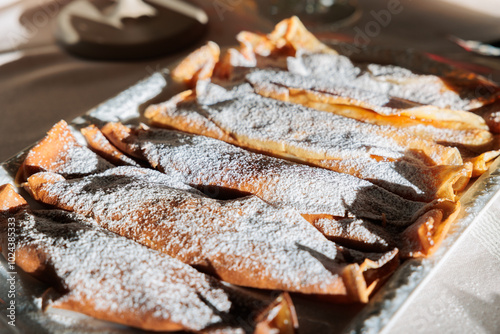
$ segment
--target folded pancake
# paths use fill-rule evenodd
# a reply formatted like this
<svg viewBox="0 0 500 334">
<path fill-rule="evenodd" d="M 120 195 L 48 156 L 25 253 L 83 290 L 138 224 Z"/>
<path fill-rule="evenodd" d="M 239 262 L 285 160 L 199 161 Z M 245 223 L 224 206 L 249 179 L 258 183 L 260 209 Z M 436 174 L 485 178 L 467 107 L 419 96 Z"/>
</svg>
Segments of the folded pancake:
<svg viewBox="0 0 500 334">
<path fill-rule="evenodd" d="M 352 176 L 270 157 L 250 152 L 218 140 L 202 136 L 197 136 L 170 130 L 144 128 L 131 129 L 119 123 L 107 123 L 102 130 L 111 141 L 121 147 L 135 151 L 138 147 L 151 165 L 166 174 L 181 178 L 184 182 L 202 190 L 210 190 L 210 186 L 216 186 L 217 191 L 235 190 L 255 195 L 267 202 L 277 206 L 294 208 L 326 236 L 344 246 L 370 251 L 381 251 L 388 250 L 396 245 L 405 249 L 414 256 L 427 256 L 431 251 L 421 252 L 422 244 L 427 245 L 428 238 L 433 238 L 435 246 L 445 233 L 437 229 L 439 225 L 448 226 L 458 208 L 452 203 L 435 202 L 431 204 L 406 200 L 368 182 Z M 436 229 L 426 234 L 426 238 L 409 248 L 404 231 L 414 224 L 418 226 L 432 224 Z M 441 215 L 436 219 L 436 212 Z"/>
<path fill-rule="evenodd" d="M 296 325 L 296 318 L 290 298 L 284 295 L 274 302 L 258 299 L 242 290 L 223 284 L 214 278 L 198 272 L 191 267 L 169 256 L 152 250 L 126 238 L 92 225 L 82 216 L 58 210 L 47 210 L 31 211 L 22 197 L 16 194 L 12 186 L 6 185 L 0 187 L 0 198 L 4 199 L 0 220 L 0 244 L 6 259 L 9 249 L 15 248 L 16 265 L 28 273 L 52 286 L 43 296 L 42 305 L 79 312 L 101 319 L 146 330 L 159 331 L 173 331 L 184 330 L 192 332 L 253 332 L 261 328 L 273 333 L 293 333 Z M 8 239 L 11 219 L 15 219 L 15 241 Z"/>
<path fill-rule="evenodd" d="M 251 52 L 257 55 L 266 57 L 270 55 L 275 57 L 281 55 L 289 55 L 293 56 L 298 52 L 322 53 L 331 54 L 337 54 L 337 52 L 322 43 L 311 33 L 307 30 L 298 17 L 294 16 L 288 19 L 285 19 L 278 23 L 270 34 L 265 35 L 246 31 L 242 31 L 237 35 L 237 39 L 241 44 L 244 53 Z"/>
<path fill-rule="evenodd" d="M 108 161 L 112 163 L 117 166 L 126 165 L 135 166 L 139 167 L 138 163 L 126 155 L 122 153 L 112 145 L 111 145 L 107 139 L 95 125 L 90 125 L 90 126 L 83 128 L 80 130 L 92 150 L 97 153 Z"/>
<path fill-rule="evenodd" d="M 449 109 L 421 103 L 393 95 L 387 92 L 379 91 L 362 86 L 358 87 L 354 78 L 343 83 L 333 80 L 342 75 L 342 71 L 329 73 L 321 72 L 316 75 L 312 74 L 304 75 L 288 71 L 278 71 L 270 69 L 259 69 L 248 74 L 247 79 L 255 85 L 261 85 L 272 84 L 278 87 L 291 88 L 296 90 L 309 91 L 318 95 L 317 102 L 323 101 L 333 104 L 350 105 L 365 108 L 384 116 L 404 116 L 422 120 L 448 121 L 457 128 L 475 128 L 487 130 L 487 126 L 482 118 L 472 113 L 465 111 Z M 385 86 L 379 82 L 371 83 L 374 87 Z M 458 122 L 458 125 L 451 122 Z"/>
<path fill-rule="evenodd" d="M 352 118 L 369 123 L 403 128 L 408 132 L 435 141 L 450 144 L 459 144 L 473 146 L 485 145 L 491 142 L 493 137 L 484 121 L 481 117 L 466 111 L 458 111 L 417 103 L 380 92 L 375 92 L 352 86 L 347 81 L 344 86 L 323 77 L 305 76 L 285 71 L 267 70 L 255 70 L 246 76 L 247 80 L 252 84 L 256 92 L 263 96 L 290 102 Z M 327 78 L 336 77 L 336 75 L 332 75 Z"/>
<path fill-rule="evenodd" d="M 276 206 L 293 208 L 303 215 L 329 215 L 339 217 L 358 217 L 381 221 L 384 220 L 387 224 L 403 225 L 412 223 L 430 205 L 426 203 L 407 200 L 371 183 L 353 176 L 271 157 L 245 150 L 216 139 L 184 133 L 172 130 L 154 129 L 145 127 L 129 128 L 119 123 L 108 123 L 101 130 L 117 146 L 124 148 L 127 153 L 134 153 L 138 147 L 147 161 L 155 168 L 199 189 L 209 186 L 215 186 L 257 196 L 267 202 Z"/>
<path fill-rule="evenodd" d="M 209 198 L 195 192 L 172 187 L 172 178 L 154 170 L 123 166 L 94 175 L 68 181 L 58 174 L 50 173 L 38 173 L 28 178 L 27 188 L 35 199 L 58 208 L 78 213 L 93 219 L 102 227 L 176 258 L 205 272 L 213 274 L 227 282 L 238 285 L 258 288 L 275 289 L 328 296 L 337 300 L 366 302 L 371 291 L 378 282 L 365 280 L 364 273 L 370 271 L 370 277 L 376 277 L 377 268 L 385 275 L 387 270 L 397 265 L 397 249 L 384 253 L 363 253 L 343 248 L 328 240 L 295 211 L 276 208 L 255 197 L 249 197 L 225 201 Z M 352 277 L 356 277 L 356 286 L 351 281 Z"/>
<path fill-rule="evenodd" d="M 232 86 L 227 89 L 221 86 L 207 82 L 200 82 L 197 87 L 196 94 L 196 101 L 199 105 L 202 113 L 224 131 L 228 132 L 239 141 L 244 137 L 250 136 L 249 132 L 253 132 L 255 136 L 264 137 L 263 131 L 267 130 L 269 136 L 276 136 L 268 129 L 264 129 L 262 125 L 267 125 L 280 117 L 284 123 L 279 130 L 285 129 L 292 133 L 295 129 L 301 133 L 293 136 L 294 141 L 299 141 L 303 137 L 308 141 L 318 142 L 319 133 L 313 137 L 307 133 L 308 129 L 317 133 L 325 130 L 325 140 L 330 142 L 327 152 L 323 152 L 325 148 L 308 153 L 318 159 L 324 158 L 339 159 L 373 156 L 390 160 L 404 158 L 418 161 L 427 165 L 458 165 L 463 163 L 458 149 L 443 146 L 412 136 L 402 131 L 387 127 L 380 127 L 308 108 L 263 97 L 254 93 L 252 88 L 248 84 L 244 84 Z M 234 124 L 244 116 L 251 129 L 246 130 L 244 124 Z M 257 118 L 263 117 L 259 124 L 255 124 Z M 287 120 L 295 117 L 293 122 Z M 336 146 L 347 146 L 346 148 Z"/>
<path fill-rule="evenodd" d="M 198 80 L 205 80 L 211 78 L 216 64 L 219 60 L 220 54 L 220 50 L 217 44 L 213 42 L 208 42 L 207 44 L 194 51 L 184 59 L 181 62 L 171 73 L 172 78 L 178 82 L 182 82 L 189 86 L 194 86 Z"/>
<path fill-rule="evenodd" d="M 452 60 L 434 54 L 417 52 L 414 50 L 390 49 L 386 47 L 373 45 L 355 46 L 355 52 L 351 52 L 354 45 L 336 40 L 336 47 L 361 69 L 383 79 L 403 84 L 412 84 L 415 78 L 419 80 L 426 79 L 431 83 L 436 79 L 441 81 L 442 91 L 435 93 L 431 92 L 424 95 L 428 98 L 435 94 L 441 93 L 450 100 L 449 94 L 456 94 L 454 98 L 459 104 L 451 109 L 472 111 L 476 108 L 482 107 L 498 99 L 499 86 L 490 80 L 469 70 L 464 66 L 457 67 Z M 443 106 L 449 106 L 447 100 L 439 101 L 438 97 L 436 103 L 442 103 Z M 368 65 L 373 69 L 367 70 Z M 418 96 L 418 93 L 413 93 Z"/>
<path fill-rule="evenodd" d="M 404 132 L 389 128 L 376 126 L 351 119 L 301 106 L 263 97 L 254 93 L 252 87 L 247 84 L 238 85 L 229 90 L 213 83 L 199 82 L 196 94 L 177 96 L 165 103 L 148 107 L 145 114 L 153 124 L 220 139 L 239 146 L 286 159 L 290 159 L 352 175 L 368 180 L 392 192 L 409 199 L 421 201 L 430 201 L 436 198 L 455 200 L 455 192 L 463 188 L 467 184 L 471 171 L 471 165 L 463 165 L 459 150 L 439 145 L 410 135 Z"/>
<path fill-rule="evenodd" d="M 16 182 L 21 183 L 25 181 L 28 176 L 38 172 L 51 171 L 58 173 L 68 178 L 77 177 L 100 172 L 112 167 L 114 167 L 111 163 L 97 155 L 87 147 L 80 145 L 71 132 L 65 121 L 61 121 L 54 125 L 43 139 L 34 147 L 29 152 L 16 176 Z"/>
<path fill-rule="evenodd" d="M 448 84 L 452 78 L 451 73 L 445 78 L 429 74 L 422 74 L 413 72 L 409 69 L 393 65 L 369 64 L 354 64 L 347 56 L 326 54 L 312 53 L 300 55 L 294 58 L 289 58 L 287 67 L 290 72 L 313 78 L 324 80 L 335 86 L 354 87 L 367 91 L 410 101 L 421 104 L 439 107 L 445 112 L 449 109 L 459 111 L 469 110 L 493 102 L 498 96 L 499 90 L 496 86 L 496 93 L 486 98 L 477 93 L 479 83 L 475 82 L 477 86 L 453 85 Z M 440 119 L 445 116 L 434 115 Z M 416 116 L 421 115 L 417 112 Z"/>
<path fill-rule="evenodd" d="M 377 250 L 381 251 L 395 245 L 400 249 L 400 257 L 405 258 L 416 258 L 427 257 L 433 254 L 439 247 L 442 241 L 445 237 L 452 223 L 456 218 L 460 209 L 460 202 L 440 201 L 431 209 L 418 218 L 417 221 L 408 226 L 396 226 L 387 224 L 382 226 L 371 223 L 365 219 L 353 218 L 333 219 L 327 216 L 323 217 L 311 217 L 313 225 L 325 235 L 328 239 L 342 244 L 347 247 L 357 248 L 367 250 Z"/>
<path fill-rule="evenodd" d="M 322 43 L 306 29 L 297 17 L 292 17 L 279 22 L 273 31 L 267 35 L 244 31 L 238 34 L 237 39 L 240 43 L 239 51 L 248 59 L 257 56 L 268 59 L 272 65 L 272 59 L 279 60 L 280 56 L 296 57 L 288 60 L 288 70 L 318 74 L 323 77 L 328 77 L 331 81 L 339 84 L 353 86 L 426 105 L 431 105 L 441 108 L 456 110 L 470 110 L 482 107 L 498 100 L 500 96 L 500 88 L 494 83 L 474 73 L 444 65 L 440 63 L 431 63 L 427 62 L 419 69 L 419 60 L 409 63 L 400 59 L 392 59 L 395 64 L 400 63 L 405 67 L 394 65 L 368 63 L 375 55 L 370 56 L 358 63 L 354 63 L 344 55 L 340 55 L 335 51 Z M 378 53 L 387 54 L 387 50 L 383 50 Z M 430 74 L 421 74 L 426 71 Z M 260 62 L 265 64 L 265 59 Z"/>
</svg>

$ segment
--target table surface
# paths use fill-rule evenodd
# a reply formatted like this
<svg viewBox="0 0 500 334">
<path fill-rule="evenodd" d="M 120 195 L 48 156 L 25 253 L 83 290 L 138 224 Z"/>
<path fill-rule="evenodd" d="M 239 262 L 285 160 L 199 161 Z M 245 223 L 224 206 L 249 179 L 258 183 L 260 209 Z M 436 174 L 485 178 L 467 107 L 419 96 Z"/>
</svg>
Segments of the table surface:
<svg viewBox="0 0 500 334">
<path fill-rule="evenodd" d="M 0 7 L 0 111 L 0 162 L 41 138 L 52 125 L 61 119 L 70 120 L 109 98 L 189 52 L 190 50 L 163 58 L 132 62 L 107 62 L 82 60 L 66 54 L 56 45 L 53 35 L 55 16 L 65 0 L 2 0 Z M 497 333 L 500 325 L 500 199 L 497 195 L 490 211 L 475 224 L 447 256 L 447 261 L 432 274 L 399 312 L 397 318 L 384 332 L 391 333 Z M 493 80 L 500 82 L 500 59 L 471 55 L 449 41 L 447 36 L 451 34 L 466 39 L 489 40 L 500 39 L 499 10 L 488 11 L 491 0 L 476 1 L 485 6 L 475 10 L 462 0 L 448 0 L 444 2 L 432 0 L 389 0 L 359 0 L 363 15 L 357 22 L 332 34 L 341 38 L 354 37 L 361 32 L 370 32 L 369 43 L 402 49 L 411 48 L 444 56 L 454 61 L 475 64 L 474 68 Z M 213 0 L 198 3 L 209 13 L 210 23 L 206 38 L 223 45 L 235 44 L 234 36 L 241 30 L 269 31 L 273 24 L 255 14 L 255 3 L 245 0 Z M 399 5 L 399 11 L 372 33 L 368 30 L 377 24 L 376 14 L 388 9 L 390 3 Z M 449 5 L 452 1 L 462 2 L 465 6 Z"/>
</svg>

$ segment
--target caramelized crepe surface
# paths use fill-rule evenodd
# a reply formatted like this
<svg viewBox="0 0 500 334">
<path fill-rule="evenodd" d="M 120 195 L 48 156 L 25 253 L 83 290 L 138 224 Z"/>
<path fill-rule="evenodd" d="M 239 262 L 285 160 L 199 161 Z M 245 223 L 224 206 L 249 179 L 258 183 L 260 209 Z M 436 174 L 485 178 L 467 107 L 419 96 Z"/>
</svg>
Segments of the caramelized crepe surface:
<svg viewBox="0 0 500 334">
<path fill-rule="evenodd" d="M 96 226 L 82 216 L 59 210 L 30 210 L 24 200 L 15 193 L 12 186 L 6 184 L 0 191 L 1 199 L 11 198 L 6 202 L 10 212 L 4 208 L 0 214 L 0 243 L 7 257 L 9 219 L 15 219 L 16 224 L 15 253 L 17 265 L 27 272 L 51 285 L 53 290 L 45 293 L 44 306 L 66 309 L 83 313 L 101 319 L 148 330 L 163 331 L 181 330 L 210 332 L 227 331 L 237 333 L 252 332 L 258 326 L 273 326 L 267 317 L 273 311 L 272 321 L 279 313 L 291 322 L 287 326 L 282 323 L 273 329 L 293 332 L 293 307 L 282 299 L 277 305 L 263 299 L 259 300 L 243 291 L 222 284 L 216 279 L 198 272 L 191 267 L 173 258 L 150 249 L 130 240 Z M 264 320 L 260 325 L 257 316 L 242 322 L 238 312 L 260 314 Z"/>
<path fill-rule="evenodd" d="M 224 201 L 216 200 L 202 196 L 195 191 L 188 191 L 172 187 L 171 178 L 153 170 L 130 167 L 117 167 L 106 172 L 68 181 L 54 173 L 38 173 L 28 178 L 28 188 L 34 198 L 48 204 L 92 218 L 102 227 L 174 257 L 233 284 L 261 288 L 337 296 L 341 299 L 366 301 L 370 288 L 364 284 L 352 288 L 348 275 L 356 276 L 358 283 L 363 283 L 363 273 L 368 266 L 381 267 L 395 259 L 398 251 L 376 254 L 363 254 L 345 249 L 328 240 L 317 230 L 294 211 L 275 208 L 255 197 Z"/>
<path fill-rule="evenodd" d="M 107 123 L 102 130 L 111 141 L 120 147 L 135 154 L 141 152 L 151 165 L 164 173 L 180 179 L 202 190 L 210 190 L 209 186 L 218 186 L 213 192 L 225 192 L 229 189 L 256 195 L 268 203 L 281 207 L 294 208 L 327 237 L 344 245 L 372 251 L 388 250 L 392 244 L 406 251 L 401 256 L 427 256 L 437 248 L 458 208 L 454 203 L 436 201 L 430 204 L 406 200 L 375 185 L 349 175 L 289 162 L 259 154 L 252 153 L 221 141 L 201 136 L 196 136 L 175 131 L 143 128 L 131 129 L 119 123 Z M 411 231 L 419 228 L 427 230 L 422 234 L 410 237 Z M 343 218 L 351 216 L 358 219 Z"/>
<path fill-rule="evenodd" d="M 212 137 L 275 156 L 286 158 L 353 175 L 368 180 L 397 194 L 410 199 L 427 201 L 437 198 L 454 199 L 456 191 L 464 187 L 471 173 L 471 165 L 463 165 L 459 151 L 455 148 L 446 147 L 433 142 L 414 137 L 404 132 L 372 125 L 332 114 L 297 105 L 262 97 L 254 93 L 248 84 L 237 85 L 230 90 L 215 84 L 203 84 L 195 98 L 188 97 L 181 103 L 176 98 L 163 104 L 150 106 L 146 112 L 146 117 L 150 118 L 154 124 Z"/>
<path fill-rule="evenodd" d="M 254 299 L 243 291 L 222 283 L 217 279 L 244 286 L 326 296 L 332 301 L 367 302 L 370 296 L 398 266 L 400 258 L 427 257 L 437 249 L 460 210 L 458 195 L 471 179 L 487 171 L 489 162 L 498 156 L 496 132 L 499 87 L 482 77 L 458 70 L 429 75 L 394 65 L 354 62 L 320 42 L 294 17 L 281 21 L 269 35 L 242 31 L 237 37 L 241 47 L 222 51 L 211 41 L 185 58 L 171 73 L 173 79 L 187 89 L 162 103 L 149 106 L 145 114 L 152 124 L 182 131 L 141 128 L 131 129 L 120 124 L 108 124 L 101 130 L 93 124 L 81 130 L 91 149 L 79 143 L 62 120 L 28 154 L 16 177 L 35 199 L 58 209 L 32 211 L 10 185 L 0 187 L 0 240 L 5 244 L 7 214 L 19 220 L 18 265 L 28 272 L 55 285 L 51 307 L 67 308 L 103 319 L 145 329 L 220 332 L 292 333 L 297 325 L 292 305 L 286 294 L 273 302 Z M 220 191 L 237 190 L 235 199 L 214 199 L 200 192 L 213 185 Z M 258 314 L 243 325 L 241 314 Z M 476 94 L 479 88 L 486 88 L 488 94 Z M 147 275 L 155 276 L 153 287 Z"/>
</svg>

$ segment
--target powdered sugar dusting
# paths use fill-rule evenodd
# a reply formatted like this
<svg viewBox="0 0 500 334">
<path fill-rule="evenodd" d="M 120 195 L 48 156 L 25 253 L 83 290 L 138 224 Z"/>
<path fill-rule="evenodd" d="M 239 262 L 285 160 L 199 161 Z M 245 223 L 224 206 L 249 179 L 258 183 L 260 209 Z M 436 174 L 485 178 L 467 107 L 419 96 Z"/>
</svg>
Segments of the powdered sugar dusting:
<svg viewBox="0 0 500 334">
<path fill-rule="evenodd" d="M 330 242 L 317 230 L 294 211 L 275 208 L 255 197 L 226 201 L 220 201 L 165 186 L 168 176 L 155 171 L 128 167 L 121 167 L 81 179 L 45 184 L 40 191 L 46 195 L 42 200 L 54 203 L 59 207 L 86 215 L 95 219 L 98 224 L 110 230 L 133 239 L 187 263 L 209 271 L 214 271 L 223 279 L 231 283 L 256 287 L 324 294 L 347 294 L 340 273 L 345 266 L 342 253 L 343 249 Z"/>
<path fill-rule="evenodd" d="M 198 97 L 203 112 L 207 114 L 210 119 L 225 131 L 234 135 L 240 140 L 247 139 L 258 142 L 262 145 L 273 143 L 280 145 L 286 151 L 293 154 L 306 151 L 310 159 L 348 159 L 375 156 L 384 159 L 414 159 L 426 164 L 429 158 L 436 164 L 458 164 L 462 163 L 459 153 L 456 149 L 446 147 L 412 136 L 404 131 L 389 127 L 383 127 L 365 123 L 352 119 L 298 105 L 263 97 L 257 94 L 249 92 L 247 88 L 248 84 L 238 85 L 222 93 L 220 85 L 208 84 L 204 91 L 210 102 L 203 96 Z M 217 102 L 217 95 L 222 98 Z M 232 99 L 227 97 L 232 94 Z"/>
<path fill-rule="evenodd" d="M 305 107 L 265 98 L 253 93 L 238 94 L 240 90 L 233 89 L 234 94 L 230 95 L 228 90 L 217 101 L 218 93 L 222 87 L 211 84 L 210 89 L 205 92 L 210 98 L 209 102 L 204 96 L 198 97 L 203 109 L 219 127 L 234 134 L 239 137 L 247 137 L 260 142 L 271 141 L 283 147 L 289 146 L 310 151 L 317 158 L 335 157 L 339 159 L 371 155 L 375 149 L 377 154 L 389 158 L 402 158 L 404 154 L 404 148 L 398 147 L 397 143 L 389 138 L 362 129 L 375 129 L 369 125 L 356 128 L 357 122 L 347 118 L 331 115 L 332 117 L 321 117 L 329 114 L 315 111 Z M 325 142 L 329 145 L 316 146 L 320 142 Z M 326 125 L 330 129 L 325 129 L 324 121 L 329 121 Z M 335 122 L 335 128 L 331 130 L 332 122 Z"/>
<path fill-rule="evenodd" d="M 337 83 L 333 83 L 324 76 L 320 77 L 306 76 L 298 75 L 290 72 L 270 70 L 256 70 L 247 75 L 247 79 L 254 85 L 268 82 L 269 83 L 280 85 L 287 87 L 299 88 L 322 92 L 348 100 L 350 105 L 366 106 L 380 114 L 385 115 L 395 115 L 400 113 L 402 109 L 410 109 L 421 105 L 398 99 L 395 99 L 387 94 L 383 94 L 347 85 L 341 85 Z"/>
<path fill-rule="evenodd" d="M 16 215 L 17 233 L 16 237 L 17 249 L 34 249 L 39 254 L 45 254 L 45 259 L 60 280 L 64 288 L 70 292 L 53 302 L 54 307 L 69 301 L 76 303 L 89 304 L 98 312 L 107 312 L 114 315 L 131 314 L 138 319 L 144 320 L 153 319 L 158 322 L 169 320 L 191 330 L 199 330 L 222 321 L 220 314 L 228 313 L 232 305 L 222 286 L 215 280 L 168 256 L 156 252 L 127 239 L 97 227 L 92 227 L 81 217 L 74 214 L 54 210 L 31 213 L 23 211 Z"/>
<path fill-rule="evenodd" d="M 101 172 L 114 166 L 110 163 L 97 155 L 88 148 L 79 144 L 64 121 L 59 121 L 48 133 L 46 137 L 29 152 L 25 160 L 26 168 L 35 167 L 35 171 L 48 171 L 58 173 L 66 177 L 76 177 Z"/>
<path fill-rule="evenodd" d="M 47 171 L 56 172 L 66 177 L 71 177 L 87 175 L 98 172 L 100 172 L 113 167 L 113 165 L 104 160 L 85 147 L 78 145 L 69 144 L 63 149 L 66 155 L 61 158 L 66 160 L 64 164 L 58 164 L 56 161 Z"/>
<path fill-rule="evenodd" d="M 329 238 L 336 240 L 343 240 L 354 245 L 362 245 L 361 247 L 366 249 L 369 248 L 382 249 L 384 250 L 389 249 L 394 242 L 394 237 L 390 235 L 387 230 L 377 225 L 371 224 L 370 222 L 357 219 L 347 218 L 336 221 L 332 221 L 329 219 L 318 219 L 314 224 L 319 230 Z"/>
<path fill-rule="evenodd" d="M 366 66 L 355 65 L 346 56 L 329 54 L 303 54 L 296 58 L 289 58 L 288 68 L 290 72 L 302 75 L 306 72 L 310 77 L 319 77 L 323 80 L 328 81 L 330 85 L 354 87 L 382 95 L 396 97 L 424 104 L 432 105 L 443 108 L 449 108 L 455 110 L 465 110 L 478 103 L 475 91 L 464 89 L 459 92 L 449 89 L 441 78 L 431 75 L 416 74 L 407 69 L 392 65 L 386 65 L 370 64 Z"/>
<path fill-rule="evenodd" d="M 417 200 L 429 200 L 434 198 L 435 192 L 440 185 L 436 183 L 435 176 L 413 155 L 421 152 L 409 152 L 406 139 L 411 142 L 411 136 L 329 113 L 266 98 L 248 92 L 248 84 L 237 85 L 234 89 L 224 89 L 220 86 L 205 82 L 202 92 L 211 97 L 208 101 L 203 95 L 198 100 L 206 104 L 182 104 L 161 111 L 170 117 L 182 116 L 186 122 L 200 117 L 207 118 L 226 132 L 230 133 L 238 139 L 240 145 L 264 151 L 272 150 L 274 154 L 279 154 L 285 157 L 294 157 L 320 166 L 355 175 L 369 180 L 398 194 Z M 456 149 L 451 149 L 428 142 L 426 146 L 436 156 L 446 153 L 455 153 Z M 343 169 L 337 169 L 324 163 L 326 160 L 337 164 L 344 163 Z M 401 144 L 392 139 L 399 137 Z M 188 131 L 197 132 L 194 128 Z M 217 97 L 222 101 L 217 103 Z"/>
<path fill-rule="evenodd" d="M 342 217 L 346 215 L 382 220 L 410 222 L 414 216 L 425 204 L 406 200 L 371 183 L 352 176 L 324 169 L 302 165 L 250 152 L 218 140 L 206 137 L 187 134 L 168 130 L 150 129 L 139 131 L 135 140 L 150 163 L 165 173 L 181 179 L 186 183 L 198 185 L 212 185 L 234 189 L 254 194 L 271 204 L 294 208 L 303 214 L 326 214 Z"/>
</svg>

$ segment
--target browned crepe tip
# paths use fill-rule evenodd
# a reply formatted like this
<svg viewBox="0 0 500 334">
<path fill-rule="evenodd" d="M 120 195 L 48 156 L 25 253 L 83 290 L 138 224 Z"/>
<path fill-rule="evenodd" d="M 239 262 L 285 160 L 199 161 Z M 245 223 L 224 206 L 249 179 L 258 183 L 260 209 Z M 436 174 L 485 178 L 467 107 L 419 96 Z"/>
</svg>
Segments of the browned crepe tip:
<svg viewBox="0 0 500 334">
<path fill-rule="evenodd" d="M 14 188 L 13 184 L 5 184 L 0 186 L 0 212 L 12 212 L 17 210 L 22 207 L 27 205 L 27 203 L 22 196 L 17 193 Z"/>
<path fill-rule="evenodd" d="M 88 148 L 79 144 L 65 121 L 61 120 L 50 129 L 45 137 L 34 147 L 29 151 L 16 176 L 16 183 L 21 184 L 31 175 L 40 172 L 48 171 L 58 173 L 66 177 L 75 177 L 87 175 L 114 167 L 111 163 L 98 156 Z"/>
<path fill-rule="evenodd" d="M 434 208 L 423 215 L 413 224 L 406 229 L 402 234 L 401 241 L 402 239 L 401 254 L 402 257 L 427 257 L 433 254 L 437 249 L 447 234 L 451 224 L 456 218 L 460 210 L 460 202 L 442 201 L 438 201 Z"/>
<path fill-rule="evenodd" d="M 128 157 L 117 149 L 116 147 L 112 145 L 98 127 L 92 124 L 80 130 L 84 136 L 92 150 L 101 156 L 115 165 L 119 166 L 123 165 L 140 166 L 135 161 Z"/>
<path fill-rule="evenodd" d="M 196 50 L 186 57 L 171 73 L 172 78 L 177 81 L 185 83 L 190 87 L 194 87 L 194 86 L 198 80 L 203 80 L 211 78 L 216 64 L 219 60 L 220 50 L 217 44 L 210 41 L 205 45 Z"/>
<path fill-rule="evenodd" d="M 248 47 L 256 54 L 263 56 L 267 56 L 271 54 L 287 55 L 294 56 L 296 52 L 301 50 L 313 53 L 328 53 L 337 54 L 337 52 L 322 43 L 311 33 L 307 30 L 298 17 L 292 16 L 291 18 L 285 19 L 278 23 L 270 34 L 266 35 L 258 34 L 246 31 L 240 32 L 237 36 L 238 42 L 239 40 L 243 47 Z"/>
</svg>

